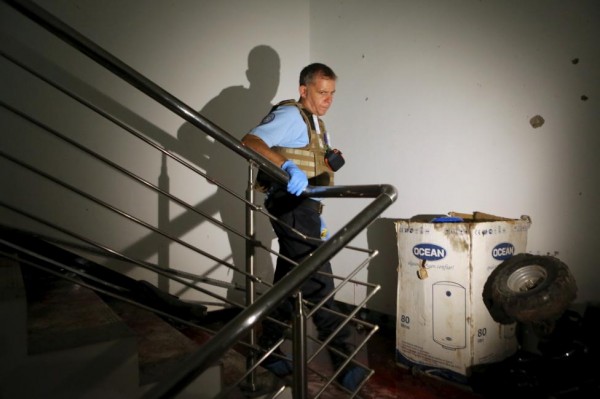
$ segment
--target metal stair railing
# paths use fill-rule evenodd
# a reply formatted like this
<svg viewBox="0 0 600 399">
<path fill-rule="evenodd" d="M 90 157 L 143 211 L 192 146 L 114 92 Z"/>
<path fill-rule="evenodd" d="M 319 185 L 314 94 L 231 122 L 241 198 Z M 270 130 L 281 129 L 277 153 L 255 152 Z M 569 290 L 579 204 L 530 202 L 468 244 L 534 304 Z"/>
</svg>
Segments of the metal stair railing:
<svg viewBox="0 0 600 399">
<path fill-rule="evenodd" d="M 47 126 L 30 116 L 3 102 L 0 102 L 0 106 L 20 117 L 48 133 L 94 158 L 106 164 L 136 181 L 145 185 L 157 192 L 168 197 L 175 202 L 185 207 L 194 212 L 201 214 L 211 221 L 217 223 L 218 221 L 168 193 L 104 157 Z M 187 274 L 182 272 L 176 273 L 170 269 L 165 269 L 158 266 L 143 262 L 139 260 L 129 259 L 122 254 L 117 255 L 114 250 L 102 246 L 91 242 L 85 238 L 54 225 L 46 221 L 36 217 L 22 210 L 3 203 L 0 200 L 0 205 L 10 209 L 14 212 L 31 219 L 35 219 L 39 223 L 44 224 L 96 247 L 102 251 L 110 253 L 115 257 L 155 272 L 160 275 L 168 277 L 175 275 L 172 279 L 190 288 L 204 293 L 210 295 L 224 303 L 241 308 L 243 305 L 226 299 L 220 296 L 214 295 L 209 291 L 194 286 L 179 279 L 177 274 L 193 279 L 199 276 Z M 231 265 L 211 256 L 211 255 L 176 238 L 165 234 L 159 230 L 123 211 L 118 209 L 107 203 L 78 189 L 78 188 L 68 184 L 36 168 L 21 161 L 7 153 L 0 151 L 0 156 L 28 170 L 76 193 L 89 200 L 94 202 L 159 234 L 164 235 L 179 243 L 224 265 L 236 271 L 241 272 L 240 270 Z M 15 59 L 5 54 L 1 54 L 15 64 L 26 70 L 33 75 L 73 98 L 85 106 L 95 111 L 124 129 L 130 133 L 146 142 L 148 141 L 139 133 L 130 128 L 97 107 L 54 82 L 37 73 Z M 365 261 L 351 274 L 345 278 L 331 276 L 342 280 L 335 291 L 332 292 L 325 300 L 330 298 L 361 269 L 369 262 Z M 269 284 L 261 282 L 254 278 L 251 270 L 248 270 L 246 275 L 249 286 L 259 282 L 269 286 Z M 373 290 L 363 304 L 377 291 L 379 287 L 356 281 L 352 281 L 353 283 L 367 286 L 370 286 Z M 251 246 L 258 247 L 265 249 L 258 241 L 250 239 L 248 241 Z M 317 353 L 321 351 L 329 341 L 329 339 L 322 343 L 318 343 L 322 346 L 315 352 Z M 371 326 L 364 322 L 360 322 L 365 326 L 371 329 L 373 333 L 376 326 Z M 248 206 L 249 211 L 253 213 L 255 208 L 262 212 L 257 206 Z M 85 285 L 87 287 L 105 293 L 101 288 Z M 308 314 L 306 318 L 308 319 L 312 313 L 322 305 L 323 302 L 315 307 L 312 312 Z M 329 385 L 337 373 L 324 385 L 322 391 Z M 159 150 L 163 152 L 166 151 L 155 144 L 150 142 L 150 144 Z M 33 265 L 50 273 L 54 273 L 39 265 Z M 73 270 L 66 266 L 64 268 L 82 276 L 84 275 Z M 253 297 L 250 293 L 247 303 L 253 303 Z M 155 310 L 156 313 L 164 316 L 164 312 Z M 349 316 L 337 313 L 342 316 L 346 316 L 349 321 L 353 314 Z M 243 235 L 234 231 L 233 229 L 227 229 L 234 232 L 243 238 Z M 211 183 L 221 185 L 216 181 L 211 179 Z M 247 344 L 252 348 L 254 344 L 252 341 Z M 351 248 L 360 251 L 361 249 L 348 246 L 347 248 Z M 251 181 L 249 187 L 251 192 L 253 185 Z M 307 363 L 308 363 L 317 355 L 313 355 Z M 302 364 L 299 359 L 300 364 L 295 369 L 299 369 Z M 322 380 L 327 380 L 325 376 L 321 375 Z M 148 307 L 138 304 L 141 307 L 148 309 Z M 333 310 L 325 309 L 327 311 L 336 313 Z M 311 237 L 301 237 L 308 240 Z M 252 293 L 251 288 L 247 292 Z M 218 282 L 214 280 L 213 285 Z M 307 304 L 311 306 L 316 306 L 313 304 Z M 247 204 L 252 205 L 252 201 Z M 118 295 L 116 299 L 121 299 Z M 252 379 L 249 384 L 253 384 Z M 222 224 L 223 227 L 229 227 Z M 373 252 L 371 256 L 376 255 Z M 303 333 L 298 336 L 304 336 Z M 185 163 L 182 159 L 180 162 Z M 232 388 L 237 384 L 233 384 Z M 193 169 L 193 166 L 188 166 Z"/>
<path fill-rule="evenodd" d="M 249 334 L 257 322 L 265 318 L 284 300 L 292 295 L 298 295 L 298 287 L 325 263 L 344 248 L 379 215 L 396 200 L 396 189 L 390 185 L 371 185 L 322 187 L 308 187 L 303 196 L 326 198 L 372 198 L 373 200 L 347 224 L 316 250 L 312 255 L 255 301 L 253 297 L 253 283 L 263 283 L 251 273 L 242 271 L 211 255 L 202 253 L 217 262 L 232 267 L 247 277 L 247 307 L 224 327 L 199 351 L 174 373 L 145 394 L 146 398 L 171 397 L 185 388 L 197 376 L 217 361 L 223 353 Z M 206 133 L 220 143 L 250 162 L 250 168 L 258 167 L 281 184 L 287 182 L 287 174 L 260 155 L 245 147 L 239 141 L 172 95 L 125 64 L 32 2 L 26 1 L 2 0 L 64 41 L 188 122 Z M 310 304 L 311 311 L 303 315 L 304 300 L 298 296 L 298 325 L 295 325 L 294 348 L 302 351 L 305 346 L 306 334 L 302 332 L 304 323 L 321 304 Z M 254 248 L 259 248 L 273 253 L 270 249 L 254 239 L 251 227 L 251 216 L 247 221 L 251 228 L 244 234 L 238 234 L 248 241 L 252 249 L 247 253 L 251 256 Z M 301 372 L 294 381 L 295 397 L 304 397 L 307 377 Z M 0 153 L 3 157 L 60 184 L 65 184 L 40 171 L 20 163 L 8 154 Z M 331 296 L 345 284 L 351 281 L 353 276 L 367 264 L 368 259 L 347 277 L 339 278 L 341 282 Z M 259 212 L 271 217 L 251 200 L 245 200 L 248 213 Z M 348 323 L 360 308 L 380 287 L 373 287 L 372 293 L 346 318 L 344 323 Z M 166 156 L 181 162 L 180 158 L 147 140 L 143 140 L 159 149 Z M 153 185 L 152 188 L 176 202 L 181 201 Z M 107 207 L 127 218 L 132 216 L 106 204 Z M 359 348 L 346 359 L 345 365 L 352 361 Z M 125 259 L 144 267 L 149 265 L 130 259 Z M 67 187 L 81 195 L 87 195 L 74 187 Z M 152 185 L 135 176 L 129 176 L 144 184 Z M 335 374 L 321 390 L 319 395 L 335 377 Z M 148 228 L 155 229 L 139 220 L 135 220 Z M 328 343 L 331 337 L 322 343 L 320 350 Z M 7 104 L 1 104 L 6 108 L 18 113 Z M 373 326 L 371 335 L 378 329 Z M 87 198 L 97 202 L 102 202 L 94 198 Z M 176 241 L 176 237 L 168 237 Z"/>
</svg>

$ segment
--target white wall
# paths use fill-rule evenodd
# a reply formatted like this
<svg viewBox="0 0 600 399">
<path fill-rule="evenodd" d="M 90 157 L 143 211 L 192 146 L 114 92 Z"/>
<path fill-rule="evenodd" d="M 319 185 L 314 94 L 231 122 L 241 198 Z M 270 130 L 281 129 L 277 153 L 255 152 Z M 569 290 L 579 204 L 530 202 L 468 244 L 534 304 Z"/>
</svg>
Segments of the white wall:
<svg viewBox="0 0 600 399">
<path fill-rule="evenodd" d="M 600 281 L 594 250 L 598 217 L 598 163 L 593 156 L 600 147 L 598 128 L 600 7 L 596 1 L 342 1 L 141 1 L 45 1 L 38 3 L 238 138 L 263 116 L 270 103 L 297 96 L 297 74 L 303 65 L 317 60 L 331 65 L 340 77 L 335 104 L 325 119 L 336 146 L 343 150 L 347 163 L 335 179 L 337 184 L 390 183 L 398 188 L 398 200 L 353 245 L 378 249 L 382 254 L 358 277 L 383 286 L 369 307 L 395 315 L 397 257 L 392 220 L 423 213 L 483 211 L 509 217 L 532 216 L 528 249 L 533 253 L 556 255 L 571 267 L 579 287 L 579 301 L 600 300 L 595 287 Z M 91 96 L 135 128 L 222 180 L 244 188 L 245 163 L 221 151 L 176 117 L 46 34 L 2 3 L 0 7 L 0 30 L 3 50 L 40 66 L 77 91 Z M 128 166 L 155 184 L 161 175 L 161 156 L 152 151 L 132 157 L 133 140 L 121 138 L 121 131 L 48 90 L 4 59 L 0 59 L 1 99 L 31 113 L 72 136 L 99 147 L 103 154 Z M 61 170 L 61 158 L 77 156 L 60 148 L 2 108 L 2 148 L 17 152 L 48 170 L 78 180 L 103 198 L 110 198 L 153 223 L 160 223 L 156 194 L 118 191 L 120 178 L 79 157 L 80 169 Z M 1 190 L 2 199 L 30 205 L 57 218 L 65 218 L 80 206 L 75 224 L 109 244 L 158 262 L 191 271 L 212 266 L 212 262 L 196 263 L 189 250 L 178 246 L 163 248 L 160 239 L 127 225 L 102 236 L 112 219 L 102 213 L 97 215 L 40 184 L 20 190 Z M 206 226 L 188 211 L 171 204 L 166 225 L 174 235 L 243 266 L 239 241 Z M 214 187 L 203 183 L 171 160 L 166 165 L 171 188 L 178 196 L 243 230 L 243 220 Z M 367 200 L 329 200 L 326 209 L 327 224 L 334 232 L 367 204 Z M 250 50 L 263 44 L 262 50 L 280 61 L 279 77 L 273 58 L 264 58 L 252 89 L 246 75 Z M 20 186 L 21 175 L 14 174 L 6 161 L 0 160 L 2 187 Z M 338 299 L 359 304 L 366 290 L 352 287 L 339 292 Z M 340 275 L 358 256 L 345 250 L 333 263 Z M 535 130 L 528 120 L 539 113 L 547 122 Z M 273 264 L 263 258 L 260 273 L 269 279 Z M 217 270 L 205 274 L 232 281 L 232 272 Z M 170 290 L 184 296 L 190 294 L 176 284 Z M 3 210 L 2 220 L 16 219 Z"/>
<path fill-rule="evenodd" d="M 391 219 L 411 217 L 416 214 L 481 211 L 508 217 L 531 216 L 533 223 L 528 236 L 528 249 L 531 253 L 556 255 L 572 269 L 579 287 L 579 301 L 599 300 L 597 287 L 600 280 L 596 248 L 598 236 L 600 192 L 598 159 L 600 114 L 598 104 L 600 93 L 600 3 L 593 1 L 353 1 L 311 1 L 311 59 L 329 63 L 339 75 L 336 102 L 325 119 L 348 163 L 338 174 L 335 184 L 391 183 L 399 190 L 398 200 L 384 213 L 384 220 L 373 226 L 373 236 L 357 240 L 361 243 L 384 240 L 389 258 L 371 265 L 369 272 L 385 286 L 394 289 L 389 280 L 396 265 L 388 239 L 378 234 L 393 232 Z M 347 208 L 329 206 L 329 225 L 340 227 L 346 220 Z M 387 297 L 380 305 L 393 314 L 393 291 L 387 290 Z M 535 115 L 541 115 L 546 123 L 535 130 L 528 121 Z"/>
<path fill-rule="evenodd" d="M 117 1 L 45 1 L 36 2 L 112 54 L 238 138 L 263 118 L 275 99 L 297 97 L 297 74 L 309 58 L 308 3 L 261 1 Z M 2 49 L 27 65 L 34 65 L 81 96 L 89 98 L 127 124 L 218 180 L 231 185 L 243 198 L 248 165 L 237 156 L 208 140 L 204 134 L 99 67 L 3 3 L 0 7 Z M 230 224 L 236 231 L 244 233 L 244 214 L 240 203 L 172 160 L 162 163 L 162 155 L 154 149 L 141 150 L 137 140 L 24 72 L 5 59 L 1 59 L 1 99 L 93 149 L 112 161 L 129 168 L 152 184 L 168 184 L 172 193 L 211 216 Z M 0 146 L 16 156 L 51 174 L 83 186 L 85 190 L 154 226 L 159 225 L 174 237 L 243 269 L 243 241 L 237 236 L 216 228 L 194 213 L 173 203 L 164 207 L 157 195 L 144 188 L 125 184 L 127 179 L 68 148 L 6 110 L 0 109 L 3 131 Z M 3 199 L 75 230 L 112 249 L 162 265 L 226 281 L 242 282 L 232 271 L 180 244 L 167 245 L 162 237 L 132 223 L 117 223 L 115 215 L 36 178 L 33 186 L 19 183 L 32 176 L 0 158 L 0 180 Z M 40 227 L 1 208 L 3 222 Z M 271 282 L 273 265 L 268 255 L 264 255 L 258 272 Z M 187 299 L 198 299 L 193 292 L 174 284 L 171 291 Z M 240 301 L 240 292 L 223 289 L 220 294 Z M 156 278 L 139 271 L 130 274 L 154 282 Z M 125 265 L 114 264 L 115 268 L 130 271 Z M 258 55 L 249 66 L 251 53 Z"/>
</svg>

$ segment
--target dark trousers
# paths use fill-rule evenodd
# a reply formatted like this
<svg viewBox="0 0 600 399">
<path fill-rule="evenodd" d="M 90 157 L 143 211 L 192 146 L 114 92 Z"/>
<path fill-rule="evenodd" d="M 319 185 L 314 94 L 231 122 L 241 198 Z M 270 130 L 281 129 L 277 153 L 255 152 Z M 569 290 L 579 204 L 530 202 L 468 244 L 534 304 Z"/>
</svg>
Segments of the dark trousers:
<svg viewBox="0 0 600 399">
<path fill-rule="evenodd" d="M 267 210 L 286 225 L 272 221 L 273 228 L 278 238 L 280 249 L 280 254 L 299 263 L 320 245 L 320 241 L 307 241 L 285 225 L 290 226 L 309 237 L 319 238 L 321 227 L 320 214 L 313 200 L 303 199 L 289 195 L 280 195 L 274 198 L 270 197 L 266 203 Z M 316 304 L 333 291 L 334 287 L 333 277 L 314 273 L 300 288 L 304 299 Z M 318 338 L 322 341 L 329 337 L 344 319 L 325 310 L 320 309 L 314 313 L 313 320 L 318 332 Z M 284 332 L 284 327 L 265 319 L 260 341 L 262 346 L 270 346 L 282 337 Z M 287 323 L 291 321 L 294 307 L 293 298 L 288 299 L 281 304 L 271 316 L 276 319 Z M 347 324 L 329 344 L 347 354 L 351 348 L 347 342 L 351 334 L 350 328 Z M 277 261 L 274 279 L 275 284 L 295 266 L 280 256 Z M 321 266 L 320 271 L 332 274 L 331 264 L 327 262 Z M 338 311 L 332 297 L 323 306 Z M 336 367 L 343 359 L 331 352 L 333 362 Z"/>
</svg>

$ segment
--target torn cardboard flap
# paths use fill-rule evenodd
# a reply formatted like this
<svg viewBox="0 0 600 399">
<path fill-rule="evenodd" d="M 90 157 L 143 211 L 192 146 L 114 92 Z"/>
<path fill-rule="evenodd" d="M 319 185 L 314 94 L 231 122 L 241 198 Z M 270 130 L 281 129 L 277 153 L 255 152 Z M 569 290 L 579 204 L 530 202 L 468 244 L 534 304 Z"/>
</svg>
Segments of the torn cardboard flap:
<svg viewBox="0 0 600 399">
<path fill-rule="evenodd" d="M 411 222 L 429 223 L 446 222 L 464 222 L 468 223 L 483 222 L 510 221 L 522 220 L 531 222 L 530 216 L 523 215 L 518 219 L 503 217 L 483 212 L 477 211 L 470 213 L 452 211 L 445 214 L 418 214 L 413 216 L 408 220 Z M 461 220 L 455 220 L 457 219 L 463 219 Z"/>
<path fill-rule="evenodd" d="M 521 215 L 520 219 L 508 218 L 490 214 L 478 211 L 471 213 L 465 213 L 452 211 L 447 213 L 448 215 L 461 218 L 468 222 L 506 221 L 522 220 L 527 221 L 531 223 L 531 218 L 526 215 Z"/>
</svg>

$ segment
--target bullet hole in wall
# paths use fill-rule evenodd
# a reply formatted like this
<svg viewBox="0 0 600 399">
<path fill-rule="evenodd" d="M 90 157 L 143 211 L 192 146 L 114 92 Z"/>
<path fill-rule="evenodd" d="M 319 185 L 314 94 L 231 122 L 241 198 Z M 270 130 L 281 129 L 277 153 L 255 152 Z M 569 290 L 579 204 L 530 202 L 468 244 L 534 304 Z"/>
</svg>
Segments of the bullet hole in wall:
<svg viewBox="0 0 600 399">
<path fill-rule="evenodd" d="M 538 128 L 542 126 L 545 122 L 544 118 L 542 116 L 538 115 L 532 117 L 529 122 L 533 128 Z"/>
</svg>

